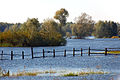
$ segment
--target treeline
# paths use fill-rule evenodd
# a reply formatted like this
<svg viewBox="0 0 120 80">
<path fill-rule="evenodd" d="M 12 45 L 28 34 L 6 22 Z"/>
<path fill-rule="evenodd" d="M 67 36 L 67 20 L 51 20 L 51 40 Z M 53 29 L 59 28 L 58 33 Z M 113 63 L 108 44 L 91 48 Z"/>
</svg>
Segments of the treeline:
<svg viewBox="0 0 120 80">
<path fill-rule="evenodd" d="M 3 32 L 13 26 L 15 24 L 10 23 L 6 23 L 0 22 L 0 32 Z"/>
<path fill-rule="evenodd" d="M 120 24 L 113 21 L 101 21 L 95 22 L 93 19 L 92 21 L 92 17 L 89 15 L 85 13 L 82 13 L 81 16 L 80 16 L 75 19 L 75 23 L 73 24 L 71 24 L 71 33 L 68 33 L 67 31 L 67 37 L 68 35 L 68 34 L 76 36 L 76 38 L 81 38 L 79 39 L 84 38 L 88 36 L 95 36 L 97 38 L 111 38 L 113 36 L 119 36 L 120 34 Z"/>
<path fill-rule="evenodd" d="M 89 15 L 85 13 L 83 13 L 79 16 L 75 18 L 75 22 L 67 22 L 67 18 L 69 15 L 68 11 L 66 9 L 62 8 L 60 10 L 56 11 L 54 18 L 54 19 L 47 19 L 42 22 L 44 23 L 39 23 L 38 19 L 36 18 L 29 19 L 25 22 L 23 24 L 19 23 L 15 24 L 7 23 L 0 23 L 0 46 L 54 46 L 65 45 L 66 43 L 66 41 L 64 37 L 68 37 L 70 38 L 72 36 L 76 36 L 77 40 L 79 37 L 79 39 L 84 38 L 88 36 L 94 36 L 98 38 L 110 38 L 113 36 L 118 36 L 120 33 L 120 24 L 112 21 L 102 21 L 94 22 L 96 21 L 92 20 L 92 16 Z M 59 21 L 60 22 L 55 22 L 54 20 L 55 19 Z"/>
<path fill-rule="evenodd" d="M 0 35 L 0 46 L 54 46 L 65 45 L 66 41 L 60 33 L 59 31 L 59 27 L 58 22 L 57 24 L 54 20 L 50 19 L 45 20 L 44 23 L 40 24 L 38 20 L 39 19 L 33 18 L 32 19 L 28 19 L 27 21 L 20 25 L 19 24 L 15 24 L 11 27 L 9 27 L 9 29 L 3 31 L 5 32 L 1 32 Z"/>
</svg>

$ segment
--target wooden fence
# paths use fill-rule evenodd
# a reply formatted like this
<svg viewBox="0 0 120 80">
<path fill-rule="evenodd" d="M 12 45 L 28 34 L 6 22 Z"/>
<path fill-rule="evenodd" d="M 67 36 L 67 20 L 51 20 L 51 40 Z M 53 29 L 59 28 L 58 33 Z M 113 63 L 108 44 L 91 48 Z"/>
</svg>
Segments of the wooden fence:
<svg viewBox="0 0 120 80">
<path fill-rule="evenodd" d="M 62 53 L 64 54 L 60 56 L 66 57 L 67 56 L 67 52 L 72 53 L 70 54 L 74 57 L 76 55 L 84 56 L 82 55 L 84 54 L 88 54 L 89 57 L 91 54 L 104 54 L 105 56 L 110 55 L 120 55 L 120 50 L 120 48 L 112 48 L 98 49 L 91 49 L 90 47 L 87 49 L 82 49 L 84 48 L 78 49 L 80 50 L 73 48 L 72 50 L 68 50 L 64 49 L 66 50 L 56 51 L 58 50 L 53 49 L 52 51 L 48 50 L 44 51 L 46 50 L 44 49 L 43 48 L 41 52 L 34 52 L 33 47 L 31 47 L 31 55 L 25 55 L 25 51 L 21 51 L 21 54 L 14 54 L 14 51 L 12 51 L 8 54 L 5 54 L 3 50 L 1 52 L 0 56 L 0 60 L 6 60 L 2 58 L 5 56 L 3 55 L 7 55 L 11 57 L 10 58 L 12 61 L 16 55 L 19 56 L 21 56 L 21 59 L 25 59 L 25 56 L 31 56 L 32 59 L 36 58 L 40 58 L 51 57 L 49 56 L 44 56 L 49 53 L 52 54 L 52 57 L 56 57 L 58 54 L 58 52 Z M 40 54 L 43 56 L 36 56 L 38 57 L 34 56 L 36 54 Z M 113 53 L 114 51 L 117 52 L 115 51 L 119 52 L 119 53 Z M 80 54 L 76 54 L 76 52 L 78 53 Z M 87 52 L 84 52 L 85 51 Z"/>
</svg>

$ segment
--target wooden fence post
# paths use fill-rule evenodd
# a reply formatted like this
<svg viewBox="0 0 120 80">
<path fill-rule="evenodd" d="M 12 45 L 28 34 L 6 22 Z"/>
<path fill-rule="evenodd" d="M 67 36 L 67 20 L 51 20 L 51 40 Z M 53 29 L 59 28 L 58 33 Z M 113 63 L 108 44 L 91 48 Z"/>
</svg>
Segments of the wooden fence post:
<svg viewBox="0 0 120 80">
<path fill-rule="evenodd" d="M 75 56 L 75 48 L 73 48 L 73 56 Z"/>
<path fill-rule="evenodd" d="M 81 47 L 81 55 L 81 57 L 83 53 L 82 52 L 83 51 Z"/>
<path fill-rule="evenodd" d="M 64 50 L 64 57 L 66 57 L 66 50 Z"/>
<path fill-rule="evenodd" d="M 24 51 L 22 51 L 22 59 L 24 59 Z"/>
<path fill-rule="evenodd" d="M 53 57 L 55 57 L 55 49 L 53 49 Z"/>
<path fill-rule="evenodd" d="M 11 51 L 11 60 L 13 60 L 13 51 Z"/>
<path fill-rule="evenodd" d="M 33 53 L 33 47 L 31 47 L 31 48 L 32 60 L 34 58 Z"/>
<path fill-rule="evenodd" d="M 43 59 L 45 56 L 45 52 L 43 48 Z"/>
<path fill-rule="evenodd" d="M 107 48 L 105 48 L 105 57 L 107 54 Z"/>
<path fill-rule="evenodd" d="M 90 56 L 90 48 L 89 46 L 88 52 L 88 56 Z"/>
<path fill-rule="evenodd" d="M 3 49 L 1 55 L 1 61 L 3 57 Z"/>
</svg>

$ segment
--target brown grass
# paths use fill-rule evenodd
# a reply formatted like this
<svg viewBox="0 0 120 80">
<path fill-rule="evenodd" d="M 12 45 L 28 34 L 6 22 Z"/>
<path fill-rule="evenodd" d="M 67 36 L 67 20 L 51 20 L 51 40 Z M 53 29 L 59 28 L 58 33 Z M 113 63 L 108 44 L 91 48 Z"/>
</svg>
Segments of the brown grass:
<svg viewBox="0 0 120 80">
<path fill-rule="evenodd" d="M 65 74 L 62 76 L 79 76 L 92 74 L 108 74 L 108 72 L 100 71 L 87 71 L 89 72 L 84 72 L 72 73 Z"/>
</svg>

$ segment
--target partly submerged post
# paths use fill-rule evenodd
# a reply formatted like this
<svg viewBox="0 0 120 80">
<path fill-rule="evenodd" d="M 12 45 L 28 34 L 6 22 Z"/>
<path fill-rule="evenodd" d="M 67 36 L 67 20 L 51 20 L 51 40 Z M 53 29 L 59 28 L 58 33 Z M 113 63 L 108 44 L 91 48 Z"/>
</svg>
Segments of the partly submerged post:
<svg viewBox="0 0 120 80">
<path fill-rule="evenodd" d="M 75 48 L 73 48 L 73 56 L 75 56 Z"/>
<path fill-rule="evenodd" d="M 90 56 L 90 48 L 89 46 L 88 52 L 88 56 Z"/>
<path fill-rule="evenodd" d="M 55 49 L 53 49 L 53 57 L 55 57 Z"/>
<path fill-rule="evenodd" d="M 81 57 L 83 53 L 82 52 L 83 51 L 81 47 L 81 55 Z"/>
<path fill-rule="evenodd" d="M 66 57 L 66 50 L 64 50 L 64 57 Z"/>
<path fill-rule="evenodd" d="M 22 51 L 22 59 L 24 59 L 24 51 Z"/>
<path fill-rule="evenodd" d="M 31 47 L 31 48 L 32 60 L 34 58 L 33 53 L 33 47 Z"/>
<path fill-rule="evenodd" d="M 3 57 L 3 49 L 1 55 L 1 61 Z"/>
<path fill-rule="evenodd" d="M 45 56 L 45 52 L 43 48 L 43 59 Z"/>
<path fill-rule="evenodd" d="M 105 57 L 107 54 L 107 48 L 105 48 Z"/>
<path fill-rule="evenodd" d="M 11 60 L 13 60 L 13 51 L 11 51 Z"/>
</svg>

